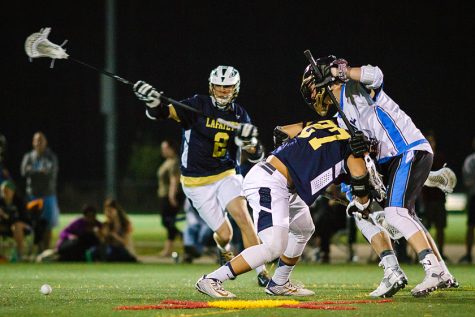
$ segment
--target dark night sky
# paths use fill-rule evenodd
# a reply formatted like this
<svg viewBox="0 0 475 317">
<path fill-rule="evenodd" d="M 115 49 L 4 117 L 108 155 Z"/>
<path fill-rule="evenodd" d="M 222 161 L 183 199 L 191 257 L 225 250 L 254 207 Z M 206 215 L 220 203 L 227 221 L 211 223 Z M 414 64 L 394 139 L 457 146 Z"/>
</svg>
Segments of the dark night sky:
<svg viewBox="0 0 475 317">
<path fill-rule="evenodd" d="M 133 81 L 140 79 L 148 81 L 171 97 L 181 99 L 197 93 L 207 93 L 207 78 L 211 69 L 221 64 L 235 66 L 241 72 L 242 84 L 238 100 L 248 111 L 261 132 L 262 141 L 270 149 L 274 125 L 291 123 L 313 117 L 299 94 L 300 76 L 307 63 L 302 51 L 310 48 L 316 57 L 331 54 L 346 58 L 351 65 L 371 64 L 380 66 L 385 75 L 385 90 L 413 120 L 421 130 L 434 129 L 439 141 L 439 147 L 447 153 L 448 162 L 459 175 L 461 163 L 470 150 L 470 140 L 474 134 L 475 114 L 469 93 L 473 86 L 474 30 L 474 17 L 467 1 L 438 2 L 392 1 L 390 5 L 379 1 L 257 1 L 244 5 L 247 1 L 124 1 L 118 1 L 117 24 L 117 74 Z M 1 25 L 3 30 L 0 126 L 0 130 L 9 140 L 8 164 L 14 175 L 18 173 L 20 157 L 31 147 L 31 135 L 38 130 L 43 130 L 49 138 L 50 145 L 59 156 L 61 167 L 60 180 L 101 179 L 104 173 L 104 120 L 100 112 L 99 93 L 100 75 L 69 61 L 57 61 L 54 70 L 49 69 L 49 60 L 39 60 L 29 63 L 23 49 L 24 39 L 44 26 L 52 26 L 51 41 L 60 44 L 68 38 L 67 51 L 71 56 L 102 68 L 104 64 L 104 1 L 86 1 L 18 1 L 9 3 L 10 8 L 1 7 Z M 142 104 L 136 100 L 129 87 L 117 85 L 119 119 L 118 150 L 120 171 L 126 167 L 132 144 L 151 137 L 157 145 L 166 136 L 180 136 L 180 129 L 172 122 L 155 123 L 145 118 Z"/>
</svg>

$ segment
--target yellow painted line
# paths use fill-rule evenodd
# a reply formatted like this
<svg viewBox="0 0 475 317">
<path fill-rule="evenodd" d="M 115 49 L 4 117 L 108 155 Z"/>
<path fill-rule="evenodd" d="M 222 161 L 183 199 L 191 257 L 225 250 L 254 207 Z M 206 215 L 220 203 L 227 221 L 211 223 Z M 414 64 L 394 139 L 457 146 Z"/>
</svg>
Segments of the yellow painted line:
<svg viewBox="0 0 475 317">
<path fill-rule="evenodd" d="M 300 302 L 296 300 L 228 300 L 226 301 L 216 301 L 208 302 L 209 306 L 214 308 L 231 309 L 239 309 L 270 308 L 279 307 L 285 305 L 298 305 Z"/>
</svg>

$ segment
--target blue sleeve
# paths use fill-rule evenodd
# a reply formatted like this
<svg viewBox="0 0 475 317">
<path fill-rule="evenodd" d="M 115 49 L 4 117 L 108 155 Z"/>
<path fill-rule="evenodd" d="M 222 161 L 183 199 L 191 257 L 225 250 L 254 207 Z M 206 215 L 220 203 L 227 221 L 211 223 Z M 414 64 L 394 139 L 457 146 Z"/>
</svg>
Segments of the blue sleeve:
<svg viewBox="0 0 475 317">
<path fill-rule="evenodd" d="M 351 202 L 352 198 L 351 190 L 351 186 L 347 184 L 342 182 L 341 185 L 341 192 L 344 193 L 347 199 L 347 200 Z"/>
</svg>

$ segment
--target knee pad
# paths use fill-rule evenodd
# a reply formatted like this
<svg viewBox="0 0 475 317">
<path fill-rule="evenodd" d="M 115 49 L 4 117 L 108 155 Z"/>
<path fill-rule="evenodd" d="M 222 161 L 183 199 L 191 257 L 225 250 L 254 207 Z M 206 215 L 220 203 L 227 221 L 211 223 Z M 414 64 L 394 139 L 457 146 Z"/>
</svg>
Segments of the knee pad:
<svg viewBox="0 0 475 317">
<path fill-rule="evenodd" d="M 372 239 L 374 236 L 382 231 L 380 228 L 368 221 L 364 219 L 359 219 L 358 217 L 354 217 L 356 225 L 362 234 L 368 242 L 369 243 L 371 243 Z"/>
<path fill-rule="evenodd" d="M 287 247 L 289 234 L 289 229 L 282 227 L 274 226 L 260 232 L 259 237 L 266 249 L 267 262 L 273 261 L 275 259 L 281 256 L 284 252 Z"/>
<path fill-rule="evenodd" d="M 385 217 L 385 221 L 389 224 L 397 229 L 404 237 L 407 240 L 418 231 L 423 231 L 423 229 L 415 219 L 409 214 L 408 209 L 399 207 L 386 207 L 384 210 Z"/>
<path fill-rule="evenodd" d="M 259 233 L 259 236 L 263 243 L 255 246 L 250 247 L 244 250 L 240 254 L 249 265 L 253 269 L 254 269 L 266 263 L 268 263 L 276 259 L 281 256 L 284 252 L 287 246 L 288 236 L 288 229 L 281 227 L 274 226 L 264 230 Z"/>
</svg>

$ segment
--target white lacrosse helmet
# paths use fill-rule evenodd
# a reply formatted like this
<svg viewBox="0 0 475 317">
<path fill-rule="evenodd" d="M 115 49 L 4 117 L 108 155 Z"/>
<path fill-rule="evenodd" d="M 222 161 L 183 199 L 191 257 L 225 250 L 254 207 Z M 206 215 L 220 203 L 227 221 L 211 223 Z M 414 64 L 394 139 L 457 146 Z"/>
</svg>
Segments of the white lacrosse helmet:
<svg viewBox="0 0 475 317">
<path fill-rule="evenodd" d="M 238 70 L 231 66 L 219 66 L 212 70 L 210 74 L 209 81 L 209 91 L 210 95 L 215 101 L 216 105 L 219 109 L 224 110 L 228 108 L 230 103 L 232 103 L 237 97 L 239 92 L 240 86 L 240 76 Z M 215 90 L 215 86 L 223 86 L 228 87 L 233 86 L 231 92 L 225 95 L 221 94 L 217 94 Z"/>
</svg>

